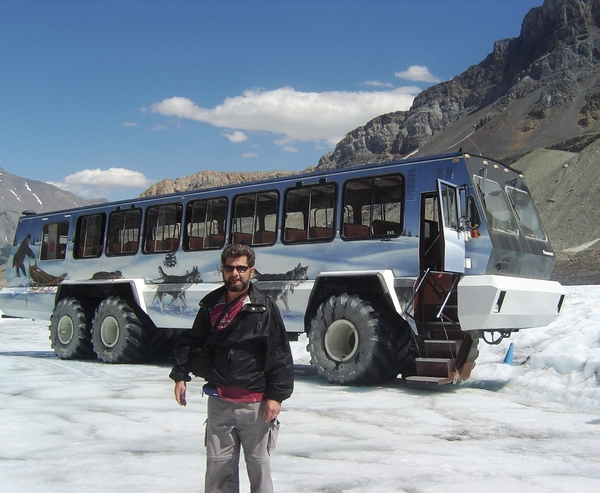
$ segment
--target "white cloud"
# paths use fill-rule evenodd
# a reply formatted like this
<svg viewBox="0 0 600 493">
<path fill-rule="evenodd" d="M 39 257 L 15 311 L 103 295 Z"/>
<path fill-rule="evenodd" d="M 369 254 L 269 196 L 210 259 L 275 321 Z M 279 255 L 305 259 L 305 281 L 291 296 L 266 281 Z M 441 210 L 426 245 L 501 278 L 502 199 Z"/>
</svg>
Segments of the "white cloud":
<svg viewBox="0 0 600 493">
<path fill-rule="evenodd" d="M 70 191 L 83 197 L 97 197 L 101 196 L 110 197 L 112 189 L 139 188 L 145 189 L 150 186 L 153 182 L 144 176 L 142 173 L 122 168 L 110 168 L 106 170 L 98 169 L 86 169 L 67 176 L 66 176 L 62 182 L 46 182 L 64 190 Z"/>
<path fill-rule="evenodd" d="M 243 156 L 241 157 L 246 158 L 256 158 L 259 156 L 256 153 L 252 152 L 247 152 L 241 155 Z"/>
<path fill-rule="evenodd" d="M 248 136 L 242 132 L 238 130 L 230 133 L 226 132 L 222 134 L 230 140 L 230 142 L 235 143 L 240 143 L 245 141 L 248 140 Z"/>
<path fill-rule="evenodd" d="M 294 146 L 290 145 L 286 145 L 282 147 L 282 150 L 292 153 L 298 152 L 298 148 Z"/>
<path fill-rule="evenodd" d="M 413 86 L 384 91 L 368 91 L 354 92 L 334 91 L 318 93 L 297 91 L 290 87 L 285 87 L 273 90 L 254 89 L 245 91 L 242 95 L 225 99 L 223 103 L 213 108 L 203 108 L 184 96 L 168 98 L 151 106 L 153 112 L 172 117 L 185 118 L 207 123 L 220 128 L 250 131 L 266 131 L 282 136 L 275 142 L 280 146 L 299 141 L 321 141 L 333 146 L 347 133 L 356 127 L 364 124 L 373 118 L 382 114 L 409 108 L 414 98 L 421 90 Z"/>
<path fill-rule="evenodd" d="M 395 86 L 394 85 L 390 83 L 386 83 L 374 80 L 364 81 L 364 85 L 367 85 L 373 87 L 381 87 L 392 88 Z"/>
<path fill-rule="evenodd" d="M 124 122 L 123 125 L 125 127 L 137 127 L 138 125 L 138 123 L 134 122 Z"/>
<path fill-rule="evenodd" d="M 418 82 L 437 83 L 441 82 L 441 79 L 431 74 L 429 70 L 426 66 L 413 65 L 408 68 L 408 70 L 401 72 L 397 72 L 393 75 L 398 78 Z"/>
</svg>

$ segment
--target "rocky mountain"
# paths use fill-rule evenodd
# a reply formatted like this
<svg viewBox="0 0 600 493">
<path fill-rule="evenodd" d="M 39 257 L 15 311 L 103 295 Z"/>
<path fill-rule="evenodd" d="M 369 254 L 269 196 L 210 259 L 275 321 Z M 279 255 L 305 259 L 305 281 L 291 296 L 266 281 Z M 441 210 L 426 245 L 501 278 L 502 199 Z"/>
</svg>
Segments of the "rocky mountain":
<svg viewBox="0 0 600 493">
<path fill-rule="evenodd" d="M 596 219 L 600 218 L 600 138 L 577 153 L 545 149 L 533 151 L 515 163 L 513 167 L 524 172 L 525 176 L 558 260 L 554 270 L 554 276 L 562 282 L 567 284 L 600 283 L 600 222 Z"/>
<path fill-rule="evenodd" d="M 462 148 L 509 163 L 530 151 L 555 145 L 568 140 L 597 136 L 600 132 L 600 0 L 546 0 L 542 6 L 531 10 L 525 17 L 519 37 L 496 42 L 492 52 L 481 62 L 449 81 L 438 84 L 420 93 L 409 110 L 383 115 L 352 131 L 328 154 L 319 161 L 318 168 L 322 169 L 402 158 L 408 155 L 429 155 Z"/>
<path fill-rule="evenodd" d="M 438 154 L 461 148 L 510 164 L 533 150 L 545 148 L 578 151 L 600 137 L 600 0 L 545 0 L 543 6 L 531 9 L 525 17 L 518 37 L 495 42 L 492 52 L 481 62 L 449 81 L 432 86 L 418 95 L 409 110 L 382 115 L 351 131 L 338 143 L 333 151 L 322 157 L 316 167 L 321 170 L 403 158 L 410 156 Z M 253 179 L 258 175 L 207 172 L 162 183 L 157 188 L 168 190 L 210 186 L 214 183 L 224 184 Z"/>
<path fill-rule="evenodd" d="M 296 173 L 288 171 L 254 172 L 228 172 L 204 171 L 195 174 L 182 177 L 174 180 L 172 179 L 163 180 L 153 185 L 140 195 L 143 196 L 151 196 L 197 189 L 237 184 L 251 181 L 289 176 Z"/>
</svg>

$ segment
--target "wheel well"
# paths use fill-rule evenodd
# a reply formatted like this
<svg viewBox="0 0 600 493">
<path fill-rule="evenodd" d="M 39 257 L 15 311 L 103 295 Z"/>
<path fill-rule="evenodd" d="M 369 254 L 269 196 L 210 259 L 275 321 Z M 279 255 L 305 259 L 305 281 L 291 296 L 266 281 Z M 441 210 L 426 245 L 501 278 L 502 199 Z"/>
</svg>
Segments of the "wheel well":
<svg viewBox="0 0 600 493">
<path fill-rule="evenodd" d="M 68 297 L 72 297 L 76 299 L 80 302 L 86 313 L 93 314 L 100 303 L 105 299 L 111 296 L 116 296 L 125 300 L 134 311 L 142 323 L 154 327 L 154 323 L 144 310 L 142 310 L 137 301 L 134 290 L 135 288 L 133 284 L 129 282 L 109 282 L 105 283 L 61 284 L 58 289 L 55 300 L 55 305 L 61 300 Z"/>
<path fill-rule="evenodd" d="M 304 320 L 305 332 L 309 333 L 311 321 L 315 315 L 320 304 L 327 300 L 332 296 L 337 296 L 346 293 L 350 295 L 355 294 L 377 306 L 386 307 L 391 312 L 396 313 L 390 291 L 382 277 L 377 273 L 368 274 L 341 276 L 319 276 L 316 280 L 309 299 L 305 314 Z"/>
</svg>

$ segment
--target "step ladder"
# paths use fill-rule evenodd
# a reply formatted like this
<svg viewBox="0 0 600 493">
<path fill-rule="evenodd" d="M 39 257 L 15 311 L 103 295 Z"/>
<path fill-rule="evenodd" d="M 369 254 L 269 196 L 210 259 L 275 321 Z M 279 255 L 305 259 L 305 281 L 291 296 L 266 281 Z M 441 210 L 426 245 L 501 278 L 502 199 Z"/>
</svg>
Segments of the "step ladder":
<svg viewBox="0 0 600 493">
<path fill-rule="evenodd" d="M 415 359 L 415 375 L 406 376 L 405 380 L 409 383 L 417 385 L 442 385 L 466 380 L 469 376 L 477 356 L 477 340 L 461 330 L 458 319 L 457 298 L 457 286 L 460 275 L 427 270 L 420 281 L 414 296 L 414 312 L 413 317 L 419 333 L 417 344 L 418 355 Z"/>
</svg>

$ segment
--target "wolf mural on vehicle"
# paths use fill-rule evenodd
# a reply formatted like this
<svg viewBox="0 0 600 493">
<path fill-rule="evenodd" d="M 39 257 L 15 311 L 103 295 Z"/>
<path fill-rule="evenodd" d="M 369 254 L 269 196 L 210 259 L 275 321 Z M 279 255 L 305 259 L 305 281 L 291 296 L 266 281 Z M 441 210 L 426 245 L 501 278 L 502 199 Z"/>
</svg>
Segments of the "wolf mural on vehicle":
<svg viewBox="0 0 600 493">
<path fill-rule="evenodd" d="M 202 277 L 197 265 L 182 275 L 174 275 L 165 273 L 161 266 L 158 266 L 159 275 L 162 280 L 158 285 L 152 304 L 158 303 L 161 313 L 165 314 L 164 308 L 165 297 L 169 296 L 171 300 L 165 309 L 170 309 L 172 305 L 177 305 L 181 314 L 188 306 L 185 291 L 193 284 L 202 282 Z"/>
<path fill-rule="evenodd" d="M 263 274 L 256 270 L 254 276 L 254 281 L 258 283 L 258 287 L 272 298 L 273 302 L 277 304 L 279 302 L 283 305 L 283 309 L 279 304 L 281 310 L 285 309 L 285 313 L 291 313 L 288 296 L 291 292 L 293 294 L 295 288 L 308 279 L 307 273 L 309 266 L 302 266 L 300 262 L 296 267 L 284 273 L 273 273 Z"/>
</svg>

